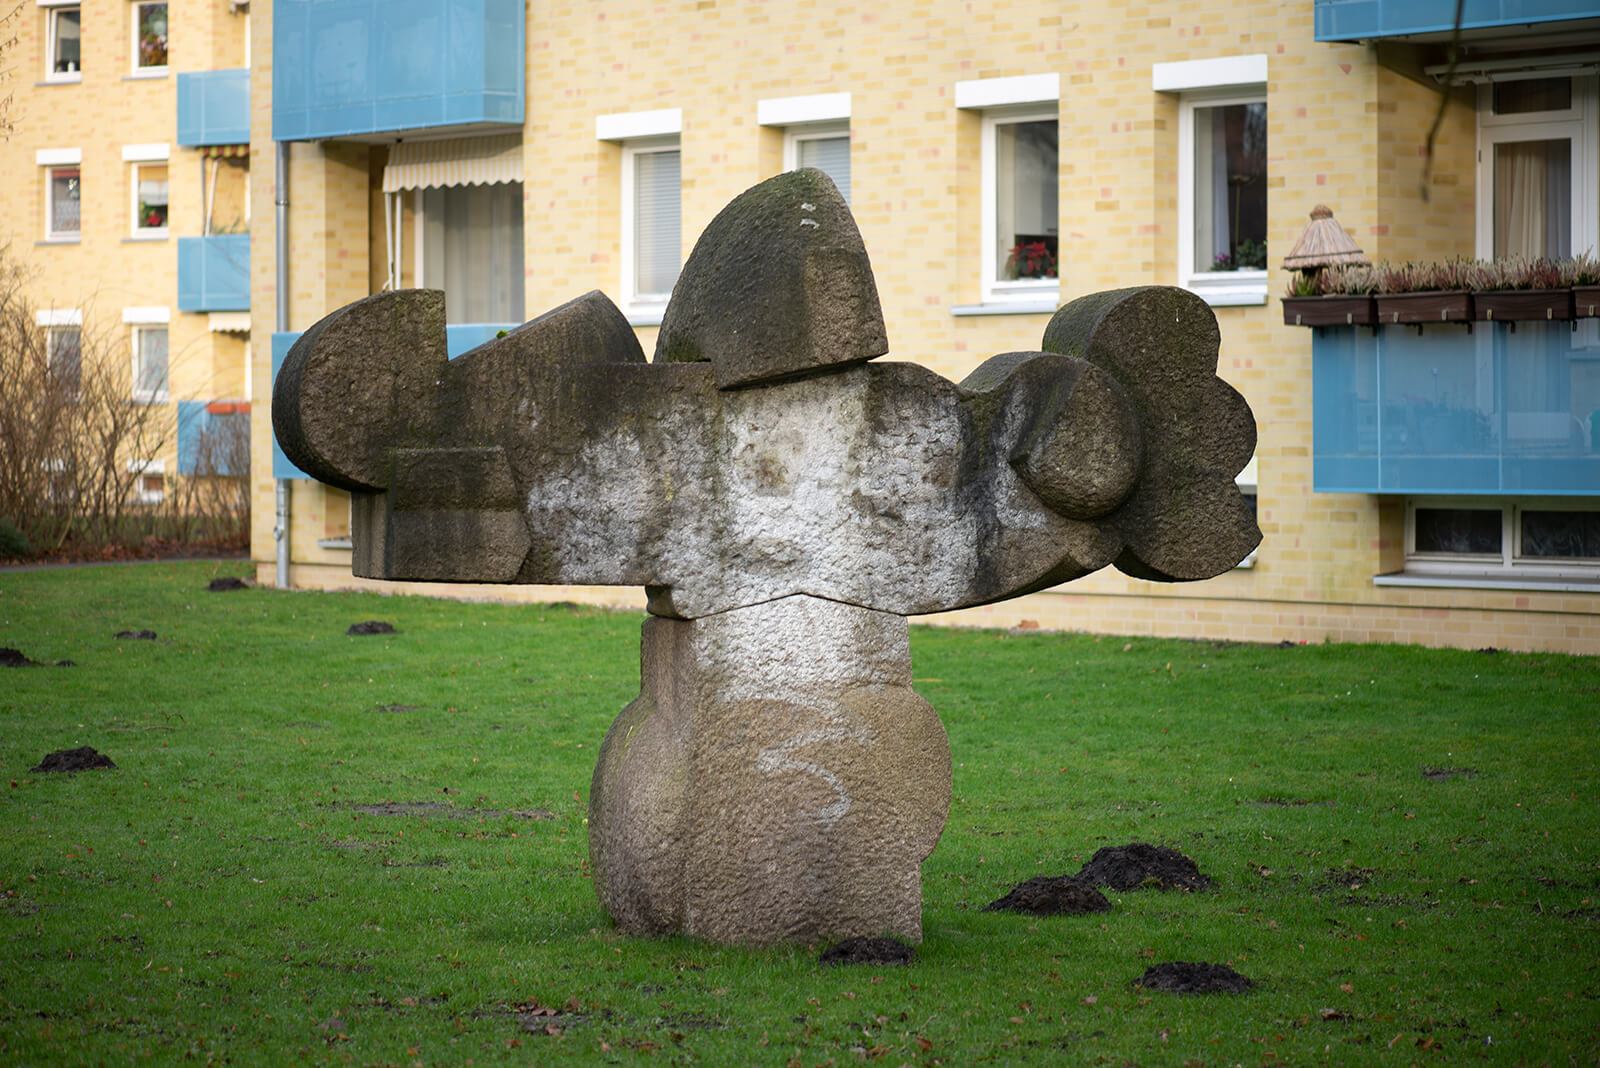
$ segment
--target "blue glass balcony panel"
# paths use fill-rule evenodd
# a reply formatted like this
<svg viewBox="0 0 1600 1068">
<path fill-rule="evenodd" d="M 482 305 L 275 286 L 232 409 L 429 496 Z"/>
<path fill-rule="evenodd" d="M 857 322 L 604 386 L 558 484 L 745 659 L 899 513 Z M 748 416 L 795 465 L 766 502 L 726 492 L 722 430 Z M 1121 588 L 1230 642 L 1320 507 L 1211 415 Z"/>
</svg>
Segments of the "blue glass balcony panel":
<svg viewBox="0 0 1600 1068">
<path fill-rule="evenodd" d="M 456 324 L 446 326 L 448 358 L 453 359 L 499 336 L 503 331 L 508 332 L 520 324 Z M 272 374 L 274 383 L 291 346 L 302 335 L 297 332 L 273 333 L 271 340 Z M 273 441 L 273 478 L 311 478 L 287 459 L 274 436 Z"/>
<path fill-rule="evenodd" d="M 250 309 L 250 239 L 248 234 L 227 234 L 201 237 L 183 237 L 178 240 L 178 306 L 181 311 L 198 312 L 245 311 Z"/>
<path fill-rule="evenodd" d="M 1365 40 L 1398 35 L 1451 34 L 1454 25 L 1455 5 L 1441 0 L 1314 0 L 1314 38 L 1324 42 Z M 1462 16 L 1462 35 L 1480 36 L 1499 29 L 1575 19 L 1594 19 L 1598 13 L 1593 0 L 1465 0 Z"/>
<path fill-rule="evenodd" d="M 279 141 L 343 137 L 484 123 L 522 125 L 524 113 L 524 6 L 520 0 L 278 0 L 274 8 L 275 64 L 273 102 L 273 137 Z"/>
<path fill-rule="evenodd" d="M 1313 339 L 1313 488 L 1323 492 L 1569 495 L 1600 496 L 1600 342 L 1595 341 L 1596 323 L 1520 323 L 1516 324 L 1431 325 L 1419 332 L 1408 326 L 1318 329 Z"/>
<path fill-rule="evenodd" d="M 240 69 L 182 73 L 178 74 L 178 101 L 177 142 L 185 146 L 248 144 L 250 137 L 249 70 Z"/>
<path fill-rule="evenodd" d="M 238 477 L 248 475 L 250 420 L 249 404 L 233 402 L 179 401 L 178 405 L 177 434 L 178 472 L 183 475 Z"/>
</svg>

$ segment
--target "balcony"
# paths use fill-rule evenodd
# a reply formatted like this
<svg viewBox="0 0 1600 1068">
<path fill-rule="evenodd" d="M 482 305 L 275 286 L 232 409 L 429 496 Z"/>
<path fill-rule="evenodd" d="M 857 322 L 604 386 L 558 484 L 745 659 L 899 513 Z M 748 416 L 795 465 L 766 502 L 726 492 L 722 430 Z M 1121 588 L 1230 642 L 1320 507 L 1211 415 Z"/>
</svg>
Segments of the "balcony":
<svg viewBox="0 0 1600 1068">
<path fill-rule="evenodd" d="M 277 141 L 359 137 L 428 129 L 522 124 L 524 113 L 524 4 L 519 0 L 278 0 L 274 7 L 273 137 Z"/>
<path fill-rule="evenodd" d="M 177 140 L 180 145 L 193 147 L 213 145 L 247 144 L 250 139 L 249 70 L 237 69 L 182 73 L 178 75 L 178 107 Z"/>
<path fill-rule="evenodd" d="M 201 237 L 185 237 L 178 240 L 178 308 L 186 312 L 212 312 L 247 311 L 250 307 L 250 239 L 248 234 L 227 234 Z"/>
<path fill-rule="evenodd" d="M 1403 325 L 1321 328 L 1313 338 L 1313 483 L 1318 492 L 1469 495 L 1492 494 L 1600 496 L 1600 320 L 1564 322 L 1437 324 L 1422 328 Z"/>
<path fill-rule="evenodd" d="M 447 356 L 453 359 L 499 336 L 502 331 L 511 331 L 521 323 L 453 324 L 446 326 Z M 271 366 L 274 383 L 293 343 L 301 336 L 300 331 L 271 334 Z M 272 442 L 273 454 L 273 478 L 311 478 L 284 456 L 274 434 Z"/>
<path fill-rule="evenodd" d="M 1455 5 L 1441 0 L 1314 0 L 1314 38 L 1322 42 L 1356 41 L 1398 36 L 1448 38 L 1454 27 Z M 1598 22 L 1594 0 L 1465 0 L 1462 18 L 1462 34 L 1467 38 L 1504 35 L 1507 31 L 1526 31 L 1541 27 L 1547 30 L 1571 28 L 1549 24 L 1582 20 L 1592 25 Z"/>
</svg>

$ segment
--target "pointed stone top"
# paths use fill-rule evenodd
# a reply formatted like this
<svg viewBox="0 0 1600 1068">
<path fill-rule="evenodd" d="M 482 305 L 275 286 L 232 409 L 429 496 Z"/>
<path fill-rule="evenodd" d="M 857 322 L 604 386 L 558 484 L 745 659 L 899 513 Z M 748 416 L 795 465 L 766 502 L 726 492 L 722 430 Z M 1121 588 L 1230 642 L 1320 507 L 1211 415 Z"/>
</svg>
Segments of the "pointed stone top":
<svg viewBox="0 0 1600 1068">
<path fill-rule="evenodd" d="M 1325 205 L 1317 204 L 1310 213 L 1311 221 L 1283 262 L 1283 267 L 1288 270 L 1309 270 L 1341 264 L 1370 264 L 1361 249 L 1333 216 L 1333 212 Z"/>
</svg>

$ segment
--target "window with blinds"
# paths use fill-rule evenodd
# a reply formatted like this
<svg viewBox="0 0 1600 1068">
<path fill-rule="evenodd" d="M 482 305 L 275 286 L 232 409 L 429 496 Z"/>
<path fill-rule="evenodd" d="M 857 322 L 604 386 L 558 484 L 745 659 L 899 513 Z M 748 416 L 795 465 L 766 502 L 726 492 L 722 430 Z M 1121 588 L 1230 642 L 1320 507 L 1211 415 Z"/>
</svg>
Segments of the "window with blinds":
<svg viewBox="0 0 1600 1068">
<path fill-rule="evenodd" d="M 669 145 L 629 148 L 628 161 L 631 178 L 631 202 L 624 207 L 631 214 L 632 258 L 628 268 L 631 285 L 630 300 L 647 302 L 665 301 L 670 295 L 681 265 L 681 164 L 679 147 L 674 143 Z"/>
<path fill-rule="evenodd" d="M 850 138 L 847 127 L 815 131 L 790 131 L 789 138 L 792 146 L 788 165 L 792 168 L 813 168 L 821 170 L 831 178 L 847 204 L 851 198 Z"/>
</svg>

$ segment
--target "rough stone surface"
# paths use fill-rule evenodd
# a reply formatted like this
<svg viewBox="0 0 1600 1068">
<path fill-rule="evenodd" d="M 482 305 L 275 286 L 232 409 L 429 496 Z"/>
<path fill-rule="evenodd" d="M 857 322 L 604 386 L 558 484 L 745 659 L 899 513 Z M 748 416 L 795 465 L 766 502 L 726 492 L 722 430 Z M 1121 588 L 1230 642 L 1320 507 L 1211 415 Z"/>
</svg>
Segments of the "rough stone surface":
<svg viewBox="0 0 1600 1068">
<path fill-rule="evenodd" d="M 920 867 L 941 833 L 950 799 L 950 756 L 944 731 L 933 709 L 912 690 L 906 621 L 901 617 L 807 597 L 793 597 L 696 620 L 651 619 L 643 629 L 641 695 L 617 718 L 602 747 L 591 790 L 590 864 L 602 904 L 623 928 L 640 933 L 685 932 L 715 941 L 755 943 L 887 934 L 920 941 Z"/>
<path fill-rule="evenodd" d="M 649 364 L 623 315 L 599 292 L 584 295 L 452 361 L 446 358 L 443 294 L 418 291 L 378 294 L 331 314 L 296 341 L 274 386 L 273 426 L 288 458 L 308 474 L 352 491 L 353 571 L 362 576 L 403 580 L 644 585 L 649 592 L 639 696 L 612 726 L 595 773 L 590 832 L 597 891 L 617 922 L 632 932 L 684 931 L 726 943 L 920 932 L 919 866 L 941 831 L 951 789 L 948 747 L 935 713 L 911 689 L 904 616 L 992 602 L 1061 583 L 1112 564 L 1142 579 L 1190 580 L 1226 572 L 1255 546 L 1260 534 L 1232 479 L 1252 454 L 1256 429 L 1245 401 L 1215 375 L 1219 334 L 1210 308 L 1186 291 L 1152 286 L 1084 297 L 1056 313 L 1038 351 L 999 354 L 957 385 L 916 364 L 875 361 L 888 347 L 871 267 L 847 205 L 820 171 L 793 171 L 743 193 L 708 225 L 677 281 Z"/>
</svg>

